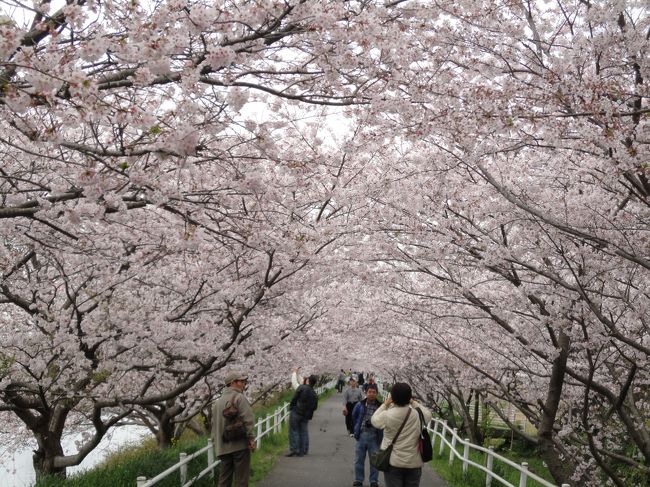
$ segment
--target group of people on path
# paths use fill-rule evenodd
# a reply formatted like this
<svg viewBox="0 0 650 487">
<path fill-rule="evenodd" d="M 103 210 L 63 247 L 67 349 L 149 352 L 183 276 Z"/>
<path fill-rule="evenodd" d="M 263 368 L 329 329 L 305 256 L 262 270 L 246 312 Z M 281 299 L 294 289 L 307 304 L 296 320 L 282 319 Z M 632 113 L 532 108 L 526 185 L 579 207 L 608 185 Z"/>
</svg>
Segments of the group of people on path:
<svg viewBox="0 0 650 487">
<path fill-rule="evenodd" d="M 378 398 L 378 387 L 371 376 L 361 389 L 354 377 L 349 380 L 349 388 L 345 390 L 343 398 L 343 414 L 346 420 L 346 427 L 349 433 L 356 441 L 354 463 L 354 476 L 353 487 L 361 487 L 364 481 L 366 457 L 369 458 L 380 449 L 386 449 L 393 442 L 393 448 L 390 458 L 390 469 L 384 473 L 385 487 L 419 487 L 423 463 L 418 447 L 422 428 L 428 424 L 431 419 L 431 412 L 412 398 L 412 388 L 406 383 L 395 383 L 383 403 Z M 369 476 L 370 487 L 379 487 L 379 471 L 370 463 Z M 419 410 L 418 414 L 410 414 L 412 410 Z"/>
<path fill-rule="evenodd" d="M 368 383 L 373 383 L 375 377 L 371 374 L 368 375 L 368 382 L 365 382 L 364 376 L 363 372 L 354 372 L 350 369 L 347 371 L 341 368 L 338 377 L 336 387 L 338 393 L 342 393 L 345 386 L 352 378 L 357 382 L 358 386 L 363 388 L 367 386 Z"/>
<path fill-rule="evenodd" d="M 393 444 L 389 469 L 384 472 L 385 487 L 419 487 L 423 463 L 418 447 L 421 429 L 431 420 L 431 412 L 413 399 L 411 387 L 405 383 L 395 383 L 383 403 L 379 400 L 377 383 L 370 377 L 364 388 L 360 388 L 356 376 L 349 379 L 343 396 L 345 423 L 348 434 L 356 440 L 354 460 L 354 476 L 353 487 L 363 486 L 366 458 Z M 219 487 L 234 487 L 247 487 L 249 482 L 251 453 L 256 449 L 254 426 L 255 419 L 250 405 L 243 393 L 247 384 L 248 376 L 242 373 L 231 373 L 225 378 L 226 388 L 213 407 L 212 434 L 216 452 L 220 460 Z M 309 453 L 308 424 L 318 406 L 318 398 L 314 388 L 318 380 L 316 375 L 299 378 L 297 368 L 292 371 L 292 384 L 295 389 L 290 405 L 288 457 L 303 457 Z M 379 487 L 379 472 L 371 465 L 369 471 L 370 487 Z M 410 414 L 415 409 L 418 414 Z"/>
</svg>

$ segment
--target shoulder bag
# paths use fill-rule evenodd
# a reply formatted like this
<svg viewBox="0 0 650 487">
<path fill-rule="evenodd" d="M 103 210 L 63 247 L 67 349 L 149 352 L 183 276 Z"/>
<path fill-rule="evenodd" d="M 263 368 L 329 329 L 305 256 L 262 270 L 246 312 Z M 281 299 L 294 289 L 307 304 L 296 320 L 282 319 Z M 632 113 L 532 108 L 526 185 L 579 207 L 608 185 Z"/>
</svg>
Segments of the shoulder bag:
<svg viewBox="0 0 650 487">
<path fill-rule="evenodd" d="M 411 412 L 410 406 L 406 415 L 400 427 L 395 436 L 388 447 L 384 449 L 380 449 L 375 452 L 370 458 L 370 464 L 375 468 L 380 471 L 387 471 L 390 466 L 390 459 L 394 443 L 396 442 Z"/>
<path fill-rule="evenodd" d="M 425 423 L 423 414 L 420 408 L 417 409 L 420 419 L 421 424 L 421 428 L 419 437 L 418 442 L 418 450 L 421 456 L 423 462 L 427 462 L 433 459 L 433 452 L 431 440 L 429 432 L 426 424 Z"/>
<path fill-rule="evenodd" d="M 222 437 L 223 442 L 232 442 L 246 439 L 247 435 L 246 427 L 243 420 L 239 414 L 239 410 L 233 402 L 227 402 L 222 412 L 224 423 Z"/>
</svg>

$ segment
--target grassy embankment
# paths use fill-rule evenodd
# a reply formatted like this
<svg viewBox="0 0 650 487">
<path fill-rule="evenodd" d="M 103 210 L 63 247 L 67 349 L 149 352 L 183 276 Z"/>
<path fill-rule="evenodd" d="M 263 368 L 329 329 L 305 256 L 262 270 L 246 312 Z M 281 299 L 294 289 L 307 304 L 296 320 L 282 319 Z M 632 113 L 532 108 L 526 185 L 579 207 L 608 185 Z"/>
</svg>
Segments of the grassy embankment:
<svg viewBox="0 0 650 487">
<path fill-rule="evenodd" d="M 445 446 L 442 456 L 438 456 L 440 439 L 437 439 L 434 449 L 434 458 L 430 463 L 435 471 L 448 483 L 449 487 L 485 487 L 485 473 L 472 465 L 468 465 L 467 475 L 463 476 L 461 459 L 455 458 L 451 467 L 449 465 L 449 447 Z M 523 462 L 528 462 L 528 470 L 553 483 L 553 479 L 543 462 L 537 455 L 535 448 L 527 448 L 515 441 L 511 449 L 501 450 L 496 451 L 497 454 L 519 464 Z M 520 472 L 495 458 L 492 471 L 513 485 L 519 485 Z M 486 459 L 483 453 L 470 451 L 470 460 L 481 465 L 486 465 Z M 527 478 L 527 487 L 541 487 L 540 482 Z M 489 444 L 499 446 L 504 439 L 493 439 Z M 503 485 L 494 478 L 491 485 L 495 487 Z M 463 454 L 463 447 L 456 448 L 461 458 Z"/>
<path fill-rule="evenodd" d="M 39 481 L 35 487 L 135 487 L 136 477 L 141 476 L 152 478 L 178 462 L 180 452 L 190 454 L 204 447 L 207 443 L 207 436 L 197 436 L 189 431 L 172 447 L 163 451 L 157 449 L 155 440 L 149 439 L 137 446 L 126 448 L 109 456 L 103 463 L 92 469 L 63 480 L 56 478 L 49 478 Z M 288 433 L 286 423 L 278 434 L 273 434 L 263 438 L 261 448 L 253 453 L 251 472 L 251 485 L 264 478 L 274 465 L 275 461 L 288 447 Z M 253 408 L 258 419 L 265 417 L 283 403 L 289 401 L 293 394 L 291 389 L 262 404 L 256 404 Z M 207 456 L 203 455 L 188 464 L 188 479 L 197 474 L 207 466 Z M 176 472 L 158 483 L 155 487 L 178 487 L 180 474 Z M 213 487 L 217 483 L 207 477 L 196 482 L 195 487 Z M 321 402 L 332 394 L 333 388 L 320 397 Z"/>
</svg>

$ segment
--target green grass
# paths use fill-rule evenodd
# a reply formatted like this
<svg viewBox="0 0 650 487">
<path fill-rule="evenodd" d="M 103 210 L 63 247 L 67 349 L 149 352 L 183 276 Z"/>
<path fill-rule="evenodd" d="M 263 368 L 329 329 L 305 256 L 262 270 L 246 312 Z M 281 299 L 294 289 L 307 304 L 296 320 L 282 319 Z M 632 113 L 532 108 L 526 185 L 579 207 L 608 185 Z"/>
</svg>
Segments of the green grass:
<svg viewBox="0 0 650 487">
<path fill-rule="evenodd" d="M 438 438 L 434 447 L 434 458 L 430 463 L 435 471 L 452 487 L 485 487 L 485 473 L 472 465 L 468 465 L 467 473 L 464 477 L 462 470 L 462 459 L 455 458 L 452 467 L 449 466 L 449 447 L 445 446 L 442 456 L 438 458 L 439 444 Z M 554 481 L 541 459 L 534 455 L 534 451 L 527 450 L 522 452 L 513 451 L 499 452 L 499 455 L 519 464 L 523 462 L 528 462 L 528 470 L 536 474 L 542 478 L 553 483 Z M 519 486 L 520 472 L 503 462 L 494 458 L 493 471 L 513 485 Z M 486 464 L 485 456 L 482 452 L 470 451 L 470 460 L 482 465 Z M 528 477 L 526 487 L 542 487 L 541 483 Z M 496 487 L 504 484 L 493 478 L 492 486 Z M 463 448 L 456 448 L 462 458 Z"/>
<path fill-rule="evenodd" d="M 157 448 L 154 440 L 147 440 L 138 446 L 127 448 L 113 454 L 101 465 L 88 471 L 73 475 L 65 480 L 55 477 L 50 477 L 39 480 L 35 487 L 135 487 L 135 481 L 138 476 L 145 476 L 150 479 L 179 461 L 179 453 L 184 452 L 190 454 L 207 445 L 207 437 L 196 437 L 183 440 L 167 450 L 162 451 Z M 188 464 L 188 477 L 195 475 L 207 466 L 206 456 L 202 455 Z M 175 473 L 155 485 L 162 487 L 177 487 L 179 483 L 179 473 Z M 194 484 L 198 487 L 205 487 L 214 485 L 205 479 Z"/>
<path fill-rule="evenodd" d="M 207 436 L 197 436 L 189 431 L 175 445 L 166 450 L 159 450 L 154 439 L 148 439 L 136 446 L 128 447 L 110 455 L 102 464 L 90 470 L 71 476 L 64 480 L 57 477 L 41 478 L 34 487 L 135 487 L 135 482 L 138 476 L 144 476 L 150 479 L 178 462 L 180 453 L 185 451 L 188 455 L 197 451 L 207 445 Z M 260 448 L 253 453 L 251 464 L 251 486 L 266 476 L 273 467 L 278 457 L 288 449 L 288 429 L 285 423 L 278 434 L 270 434 L 262 439 Z M 255 404 L 253 408 L 257 419 L 264 418 L 284 403 L 289 402 L 293 394 L 293 390 L 287 390 Z M 207 455 L 202 455 L 188 463 L 188 479 L 196 475 L 207 466 Z M 178 487 L 180 478 L 177 472 L 157 483 L 155 487 Z M 195 487 L 215 487 L 216 481 L 206 477 L 196 482 Z M 334 389 L 330 389 L 320 396 L 319 402 L 326 400 L 333 393 Z M 215 478 L 218 474 L 218 467 L 215 471 Z"/>
<path fill-rule="evenodd" d="M 251 473 L 250 486 L 254 487 L 257 482 L 265 478 L 268 473 L 270 472 L 279 456 L 283 454 L 288 448 L 288 428 L 285 422 L 279 434 L 274 434 L 263 438 L 261 448 L 257 449 L 253 454 L 251 462 Z"/>
</svg>

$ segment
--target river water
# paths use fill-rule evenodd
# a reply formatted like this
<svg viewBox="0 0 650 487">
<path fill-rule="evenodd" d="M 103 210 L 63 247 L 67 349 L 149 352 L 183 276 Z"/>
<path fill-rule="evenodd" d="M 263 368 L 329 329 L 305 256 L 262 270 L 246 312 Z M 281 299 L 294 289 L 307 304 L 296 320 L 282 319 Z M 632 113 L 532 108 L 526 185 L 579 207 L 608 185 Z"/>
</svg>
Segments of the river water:
<svg viewBox="0 0 650 487">
<path fill-rule="evenodd" d="M 35 476 L 32 464 L 32 455 L 36 445 L 35 441 L 32 445 L 27 445 L 23 448 L 15 450 L 7 448 L 8 440 L 0 436 L 0 487 L 31 487 L 35 481 Z M 147 427 L 125 426 L 110 431 L 103 439 L 98 447 L 89 454 L 79 466 L 68 468 L 68 473 L 71 474 L 91 468 L 104 460 L 107 455 L 129 445 L 139 444 L 143 438 L 152 436 Z M 81 438 L 82 434 L 64 439 L 64 452 L 69 453 L 75 453 L 75 442 Z M 132 484 L 135 485 L 135 478 Z"/>
</svg>

